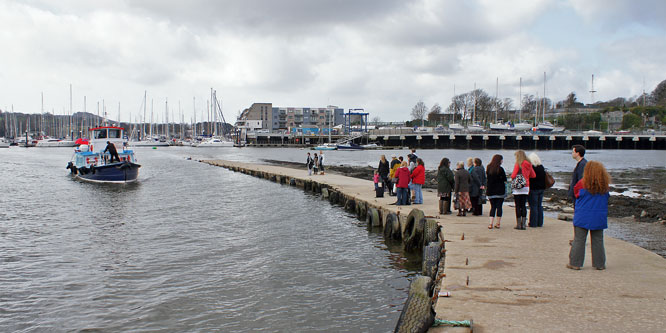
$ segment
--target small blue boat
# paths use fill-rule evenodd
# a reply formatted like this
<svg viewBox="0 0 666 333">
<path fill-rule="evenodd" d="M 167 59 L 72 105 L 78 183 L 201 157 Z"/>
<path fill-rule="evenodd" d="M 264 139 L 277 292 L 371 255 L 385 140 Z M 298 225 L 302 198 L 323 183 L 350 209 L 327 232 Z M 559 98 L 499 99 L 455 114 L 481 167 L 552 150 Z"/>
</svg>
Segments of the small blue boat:
<svg viewBox="0 0 666 333">
<path fill-rule="evenodd" d="M 103 126 L 90 129 L 92 137 L 88 144 L 82 144 L 75 149 L 75 153 L 72 160 L 68 164 L 66 168 L 70 169 L 71 175 L 76 178 L 91 182 L 114 183 L 125 183 L 137 181 L 140 165 L 136 161 L 133 150 L 128 149 L 123 135 L 124 129 L 120 127 L 108 126 Z M 115 161 L 111 162 L 111 155 L 105 151 L 108 144 L 112 144 L 116 149 L 120 161 Z"/>
</svg>

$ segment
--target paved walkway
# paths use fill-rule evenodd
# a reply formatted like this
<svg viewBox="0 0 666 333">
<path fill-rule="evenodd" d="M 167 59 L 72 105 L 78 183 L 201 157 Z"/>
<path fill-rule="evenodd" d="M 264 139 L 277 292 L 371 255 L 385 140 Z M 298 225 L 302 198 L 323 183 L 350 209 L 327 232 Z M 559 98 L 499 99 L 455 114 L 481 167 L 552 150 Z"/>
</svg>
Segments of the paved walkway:
<svg viewBox="0 0 666 333">
<path fill-rule="evenodd" d="M 585 264 L 582 271 L 567 270 L 569 246 L 567 241 L 573 237 L 572 223 L 546 218 L 543 227 L 524 231 L 515 230 L 514 210 L 505 204 L 501 229 L 487 230 L 488 217 L 458 217 L 451 215 L 437 218 L 447 238 L 445 276 L 440 289 L 450 291 L 453 296 L 438 299 L 435 309 L 439 319 L 456 320 L 474 320 L 474 332 L 666 332 L 666 261 L 660 256 L 624 241 L 606 237 L 607 270 L 599 271 L 592 268 L 588 241 Z M 307 170 L 224 161 L 205 161 L 211 164 L 222 166 L 234 166 L 325 183 L 340 191 L 386 210 L 395 212 L 404 217 L 413 208 L 422 209 L 428 215 L 437 216 L 436 197 L 434 192 L 424 192 L 424 204 L 403 207 L 390 205 L 396 197 L 375 198 L 373 182 L 334 174 L 307 176 Z M 433 328 L 430 332 L 464 332 L 469 330 L 459 328 Z M 484 214 L 488 215 L 489 205 L 484 205 Z"/>
</svg>

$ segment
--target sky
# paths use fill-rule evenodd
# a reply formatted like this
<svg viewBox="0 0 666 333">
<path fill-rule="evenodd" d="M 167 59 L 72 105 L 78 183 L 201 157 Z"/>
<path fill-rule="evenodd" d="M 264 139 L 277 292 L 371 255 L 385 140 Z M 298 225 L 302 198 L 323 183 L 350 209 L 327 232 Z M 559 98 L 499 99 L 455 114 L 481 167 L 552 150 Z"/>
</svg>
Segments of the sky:
<svg viewBox="0 0 666 333">
<path fill-rule="evenodd" d="M 666 76 L 666 0 L 414 0 L 242 0 L 238 1 L 206 0 L 173 1 L 169 0 L 0 0 L 0 110 L 37 114 L 43 112 L 69 114 L 71 85 L 73 112 L 85 110 L 95 113 L 104 106 L 110 119 L 125 121 L 143 119 L 144 91 L 147 96 L 147 120 L 153 107 L 154 120 L 163 120 L 167 109 L 171 119 L 200 120 L 214 88 L 227 122 L 233 123 L 240 112 L 255 102 L 269 102 L 281 107 L 325 107 L 332 104 L 345 109 L 363 109 L 383 121 L 409 121 L 412 107 L 421 100 L 429 107 L 437 103 L 446 109 L 454 95 L 470 91 L 476 86 L 494 96 L 496 92 L 500 98 L 513 98 L 516 105 L 520 92 L 543 96 L 545 71 L 547 97 L 557 102 L 573 91 L 582 103 L 591 103 L 591 79 L 594 74 L 594 101 L 604 101 L 619 97 L 633 97 L 653 90 Z"/>
</svg>

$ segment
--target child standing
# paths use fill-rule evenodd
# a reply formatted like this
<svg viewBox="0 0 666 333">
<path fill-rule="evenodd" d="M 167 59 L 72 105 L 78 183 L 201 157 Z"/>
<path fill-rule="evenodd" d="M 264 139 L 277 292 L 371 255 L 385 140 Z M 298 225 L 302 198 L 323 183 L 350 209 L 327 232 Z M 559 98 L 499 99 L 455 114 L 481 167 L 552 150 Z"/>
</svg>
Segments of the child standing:
<svg viewBox="0 0 666 333">
<path fill-rule="evenodd" d="M 380 177 L 377 170 L 376 171 L 375 169 L 373 178 L 375 189 L 376 190 L 377 190 L 379 186 L 378 187 Z"/>
</svg>

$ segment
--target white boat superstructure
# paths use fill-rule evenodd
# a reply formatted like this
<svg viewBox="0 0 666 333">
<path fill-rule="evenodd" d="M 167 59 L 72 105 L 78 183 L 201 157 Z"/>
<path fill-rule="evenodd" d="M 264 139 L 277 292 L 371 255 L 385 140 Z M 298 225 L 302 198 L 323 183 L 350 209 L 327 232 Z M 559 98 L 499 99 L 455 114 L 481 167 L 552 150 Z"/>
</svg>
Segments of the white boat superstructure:
<svg viewBox="0 0 666 333">
<path fill-rule="evenodd" d="M 135 147 L 150 147 L 165 146 L 169 146 L 169 143 L 165 141 L 161 141 L 156 139 L 152 140 L 134 141 L 129 141 L 129 145 Z"/>
<path fill-rule="evenodd" d="M 519 132 L 529 131 L 533 128 L 532 124 L 525 122 L 520 122 L 515 124 L 514 125 L 512 128 L 514 131 Z"/>
<path fill-rule="evenodd" d="M 41 139 L 37 141 L 36 140 L 35 147 L 72 147 L 76 146 L 75 141 L 67 140 L 62 140 L 54 138 L 46 137 L 48 138 Z"/>
<path fill-rule="evenodd" d="M 223 138 L 219 138 L 213 137 L 198 144 L 196 147 L 200 148 L 213 147 L 234 147 L 234 143 L 231 141 L 227 139 Z"/>
<path fill-rule="evenodd" d="M 449 123 L 448 126 L 449 130 L 456 131 L 462 131 L 464 128 L 461 124 L 457 123 Z"/>
<path fill-rule="evenodd" d="M 497 131 L 505 131 L 510 129 L 510 126 L 507 124 L 498 122 L 489 125 L 490 130 Z"/>
<path fill-rule="evenodd" d="M 9 148 L 9 142 L 6 141 L 5 138 L 0 138 L 0 148 Z"/>
<path fill-rule="evenodd" d="M 467 131 L 470 132 L 482 132 L 484 129 L 485 128 L 481 125 L 477 123 L 474 123 L 467 126 Z"/>
</svg>

